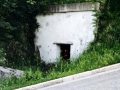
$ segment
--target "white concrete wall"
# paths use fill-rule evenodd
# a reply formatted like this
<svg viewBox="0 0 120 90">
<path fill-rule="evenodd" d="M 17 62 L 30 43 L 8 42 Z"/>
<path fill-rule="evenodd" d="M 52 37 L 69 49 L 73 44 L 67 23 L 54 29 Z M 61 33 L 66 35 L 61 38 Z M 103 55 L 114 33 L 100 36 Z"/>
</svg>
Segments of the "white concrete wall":
<svg viewBox="0 0 120 90">
<path fill-rule="evenodd" d="M 95 27 L 93 27 L 93 20 L 95 17 L 93 16 L 94 12 L 92 11 L 87 11 L 83 12 L 75 12 L 59 13 L 55 13 L 48 15 L 39 15 L 36 17 L 37 21 L 40 25 L 40 26 L 36 32 L 36 37 L 35 42 L 36 46 L 41 46 L 39 47 L 40 55 L 41 59 L 47 63 L 51 62 L 56 62 L 56 59 L 59 58 L 60 53 L 60 49 L 58 45 L 53 43 L 73 43 L 73 45 L 71 45 L 71 50 L 70 55 L 71 59 L 76 58 L 86 49 L 89 43 L 90 42 L 94 40 L 94 31 Z"/>
</svg>

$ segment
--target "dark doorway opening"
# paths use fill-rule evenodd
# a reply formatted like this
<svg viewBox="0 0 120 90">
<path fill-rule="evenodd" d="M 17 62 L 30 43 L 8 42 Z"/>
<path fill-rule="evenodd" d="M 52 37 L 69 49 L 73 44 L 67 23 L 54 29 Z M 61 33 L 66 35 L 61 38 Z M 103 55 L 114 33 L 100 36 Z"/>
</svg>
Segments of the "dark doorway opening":
<svg viewBox="0 0 120 90">
<path fill-rule="evenodd" d="M 70 59 L 70 45 L 68 44 L 60 44 L 60 51 L 61 49 L 60 56 L 61 56 L 63 60 L 67 60 Z"/>
</svg>

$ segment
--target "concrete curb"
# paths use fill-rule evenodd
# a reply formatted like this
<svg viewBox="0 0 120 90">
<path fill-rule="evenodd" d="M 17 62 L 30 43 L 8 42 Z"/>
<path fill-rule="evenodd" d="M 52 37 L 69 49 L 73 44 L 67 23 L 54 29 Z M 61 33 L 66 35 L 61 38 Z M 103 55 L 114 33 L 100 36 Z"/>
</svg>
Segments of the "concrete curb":
<svg viewBox="0 0 120 90">
<path fill-rule="evenodd" d="M 108 71 L 115 69 L 120 68 L 120 63 L 116 64 L 108 66 L 93 70 L 84 72 L 82 73 L 77 74 L 68 76 L 61 78 L 49 81 L 37 84 L 29 86 L 23 87 L 24 88 L 14 89 L 17 90 L 34 90 L 40 88 L 38 89 L 45 87 L 60 83 L 66 82 L 80 78 L 81 78 L 95 74 L 103 72 Z"/>
</svg>

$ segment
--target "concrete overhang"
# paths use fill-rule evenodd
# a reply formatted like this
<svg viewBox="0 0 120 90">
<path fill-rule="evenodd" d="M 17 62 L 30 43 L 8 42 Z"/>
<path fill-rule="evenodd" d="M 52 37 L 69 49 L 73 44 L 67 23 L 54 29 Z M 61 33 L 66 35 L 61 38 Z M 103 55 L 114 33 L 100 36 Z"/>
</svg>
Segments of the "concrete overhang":
<svg viewBox="0 0 120 90">
<path fill-rule="evenodd" d="M 78 3 L 70 4 L 56 5 L 53 5 L 49 6 L 49 8 L 48 12 L 53 13 L 61 13 L 64 12 L 62 13 L 67 12 L 76 12 L 89 11 L 99 10 L 100 3 L 96 2 L 95 3 L 91 2 L 86 2 L 82 3 Z"/>
</svg>

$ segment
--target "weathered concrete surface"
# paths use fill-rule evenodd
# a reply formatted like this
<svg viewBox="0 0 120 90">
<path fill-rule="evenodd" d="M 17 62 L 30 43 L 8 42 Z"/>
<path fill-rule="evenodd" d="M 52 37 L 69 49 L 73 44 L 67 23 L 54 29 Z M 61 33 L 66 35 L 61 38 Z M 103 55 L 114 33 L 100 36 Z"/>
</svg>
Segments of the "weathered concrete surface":
<svg viewBox="0 0 120 90">
<path fill-rule="evenodd" d="M 14 76 L 19 77 L 23 75 L 25 73 L 23 71 L 9 68 L 1 66 L 0 67 L 0 79 L 2 79 L 6 77 L 9 77 Z"/>
<path fill-rule="evenodd" d="M 58 5 L 54 5 L 50 6 L 48 12 L 52 13 L 61 12 L 74 12 L 87 11 L 98 10 L 100 5 L 99 3 L 86 2 L 84 3 L 78 3 L 70 4 Z"/>
<path fill-rule="evenodd" d="M 88 3 L 80 3 L 74 4 L 56 5 L 50 6 L 50 8 L 49 13 L 48 13 L 44 15 L 37 15 L 36 20 L 37 18 L 37 22 L 40 26 L 37 31 L 36 29 L 35 35 L 36 35 L 35 41 L 35 45 L 38 49 L 40 53 L 40 56 L 41 60 L 45 61 L 45 63 L 53 63 L 58 61 L 61 56 L 61 44 L 64 45 L 70 45 L 70 59 L 73 60 L 74 60 L 88 47 L 89 43 L 93 41 L 94 39 L 94 31 L 97 27 L 92 23 L 94 22 L 93 20 L 97 18 L 93 15 L 96 13 L 92 10 L 98 10 L 99 8 L 99 3 L 94 3 L 90 2 Z"/>
</svg>

